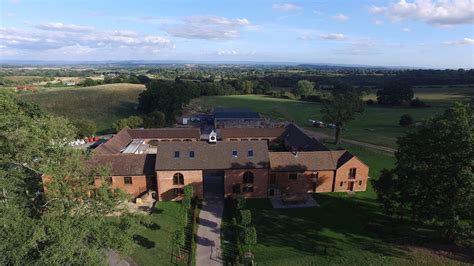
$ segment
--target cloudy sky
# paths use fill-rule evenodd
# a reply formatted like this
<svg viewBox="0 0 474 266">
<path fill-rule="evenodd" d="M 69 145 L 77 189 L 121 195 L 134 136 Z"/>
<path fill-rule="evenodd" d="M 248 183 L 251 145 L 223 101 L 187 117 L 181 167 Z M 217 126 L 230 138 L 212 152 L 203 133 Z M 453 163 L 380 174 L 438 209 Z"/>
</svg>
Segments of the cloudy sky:
<svg viewBox="0 0 474 266">
<path fill-rule="evenodd" d="M 202 1 L 162 0 L 149 1 L 139 0 L 64 0 L 60 1 L 38 0 L 0 0 L 0 59 L 40 60 L 169 60 L 218 61 L 252 61 L 351 64 L 447 68 L 474 68 L 474 0 L 322 0 L 281 2 L 263 0 L 259 1 L 235 0 Z"/>
</svg>

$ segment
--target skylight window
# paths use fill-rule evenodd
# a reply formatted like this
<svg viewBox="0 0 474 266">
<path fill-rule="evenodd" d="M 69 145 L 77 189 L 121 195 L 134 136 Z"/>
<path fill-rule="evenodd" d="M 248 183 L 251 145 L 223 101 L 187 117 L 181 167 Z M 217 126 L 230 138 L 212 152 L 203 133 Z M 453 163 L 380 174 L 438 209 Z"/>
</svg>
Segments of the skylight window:
<svg viewBox="0 0 474 266">
<path fill-rule="evenodd" d="M 238 154 L 237 150 L 232 150 L 232 155 L 233 157 L 237 157 L 238 155 Z"/>
<path fill-rule="evenodd" d="M 174 154 L 174 158 L 179 158 L 180 156 L 180 152 L 179 151 L 175 151 Z"/>
<path fill-rule="evenodd" d="M 195 156 L 195 152 L 194 151 L 190 151 L 189 154 L 189 158 L 194 158 Z"/>
<path fill-rule="evenodd" d="M 254 152 L 253 149 L 248 149 L 248 154 L 247 152 L 248 156 L 249 157 L 253 157 L 254 156 Z"/>
</svg>

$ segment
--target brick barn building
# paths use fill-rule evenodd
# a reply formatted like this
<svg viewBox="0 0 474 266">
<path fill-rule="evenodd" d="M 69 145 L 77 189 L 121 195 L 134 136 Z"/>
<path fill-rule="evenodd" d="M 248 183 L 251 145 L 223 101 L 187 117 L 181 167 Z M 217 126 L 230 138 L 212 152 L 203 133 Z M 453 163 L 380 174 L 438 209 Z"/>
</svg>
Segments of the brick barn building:
<svg viewBox="0 0 474 266">
<path fill-rule="evenodd" d="M 368 166 L 355 156 L 344 150 L 331 151 L 317 140 L 307 135 L 296 125 L 290 124 L 282 128 L 223 128 L 207 139 L 202 139 L 199 129 L 180 128 L 158 129 L 124 129 L 94 151 L 92 165 L 104 165 L 109 167 L 112 178 L 112 186 L 123 190 L 135 198 L 149 191 L 156 191 L 157 200 L 180 200 L 185 185 L 193 185 L 196 196 L 200 198 L 211 196 L 228 196 L 234 194 L 240 194 L 252 198 L 262 198 L 295 193 L 365 191 L 368 179 Z"/>
</svg>

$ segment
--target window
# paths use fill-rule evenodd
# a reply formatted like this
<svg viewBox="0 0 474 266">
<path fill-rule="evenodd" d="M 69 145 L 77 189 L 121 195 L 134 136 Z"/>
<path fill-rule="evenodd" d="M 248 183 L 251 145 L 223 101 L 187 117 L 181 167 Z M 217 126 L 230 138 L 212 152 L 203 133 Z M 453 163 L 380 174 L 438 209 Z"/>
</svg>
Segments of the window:
<svg viewBox="0 0 474 266">
<path fill-rule="evenodd" d="M 253 192 L 253 185 L 244 185 L 242 191 L 245 192 Z"/>
<path fill-rule="evenodd" d="M 174 154 L 174 158 L 179 158 L 180 156 L 180 152 L 179 151 L 175 151 Z"/>
<path fill-rule="evenodd" d="M 274 173 L 270 175 L 270 179 L 269 183 L 272 184 L 276 184 L 276 173 L 275 175 Z"/>
<path fill-rule="evenodd" d="M 132 177 L 128 176 L 124 177 L 124 184 L 132 184 Z"/>
<path fill-rule="evenodd" d="M 254 153 L 252 149 L 249 149 L 248 152 L 248 157 L 253 157 L 254 155 Z"/>
<path fill-rule="evenodd" d="M 254 180 L 254 176 L 252 172 L 248 171 L 244 173 L 243 178 L 243 184 L 253 184 Z"/>
<path fill-rule="evenodd" d="M 319 172 L 313 172 L 311 175 L 311 182 L 316 183 L 318 179 L 319 175 Z"/>
<path fill-rule="evenodd" d="M 362 184 L 362 180 L 359 181 L 359 186 L 363 185 Z"/>
<path fill-rule="evenodd" d="M 173 176 L 173 185 L 184 185 L 184 176 L 180 173 L 175 173 Z"/>
<path fill-rule="evenodd" d="M 195 152 L 194 151 L 190 151 L 189 154 L 189 158 L 194 158 L 195 156 Z"/>
<path fill-rule="evenodd" d="M 184 193 L 184 189 L 182 188 L 174 188 L 173 190 L 173 194 L 176 196 L 182 195 Z"/>
<path fill-rule="evenodd" d="M 340 184 L 341 188 L 343 186 L 343 182 L 341 180 Z"/>
<path fill-rule="evenodd" d="M 297 178 L 297 173 L 289 173 L 289 179 L 292 180 L 296 180 Z"/>
<path fill-rule="evenodd" d="M 238 154 L 237 150 L 232 150 L 232 155 L 233 157 L 237 157 L 238 155 Z"/>
<path fill-rule="evenodd" d="M 356 175 L 356 168 L 350 168 L 349 175 L 349 179 L 355 179 Z"/>
</svg>

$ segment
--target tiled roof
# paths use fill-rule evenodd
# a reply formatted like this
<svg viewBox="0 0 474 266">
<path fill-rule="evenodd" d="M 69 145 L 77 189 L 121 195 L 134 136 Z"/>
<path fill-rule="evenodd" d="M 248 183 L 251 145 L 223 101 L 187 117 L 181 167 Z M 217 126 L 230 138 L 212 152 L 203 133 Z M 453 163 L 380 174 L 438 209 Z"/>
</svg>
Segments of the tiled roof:
<svg viewBox="0 0 474 266">
<path fill-rule="evenodd" d="M 261 138 L 268 137 L 279 137 L 284 133 L 286 129 L 284 128 L 223 128 L 221 129 L 220 130 L 221 138 L 248 138 L 257 137 Z"/>
<path fill-rule="evenodd" d="M 124 128 L 110 139 L 106 142 L 97 147 L 94 151 L 97 154 L 115 154 L 119 153 L 131 142 L 133 138 L 130 135 L 128 131 L 129 130 L 128 128 Z"/>
<path fill-rule="evenodd" d="M 304 171 L 327 170 L 335 170 L 354 156 L 346 151 L 313 151 L 305 152 L 303 151 L 294 153 L 290 152 L 269 152 L 269 157 L 271 170 L 276 171 Z"/>
<path fill-rule="evenodd" d="M 158 128 L 156 129 L 129 129 L 127 130 L 131 137 L 135 139 L 151 139 L 155 138 L 160 139 L 184 138 L 195 139 L 200 139 L 200 128 Z"/>
<path fill-rule="evenodd" d="M 201 141 L 195 142 L 161 142 L 157 144 L 157 153 L 155 170 L 179 170 L 216 169 L 234 169 L 257 168 L 269 168 L 268 154 L 268 150 L 266 141 L 225 142 L 224 141 L 213 144 Z M 248 157 L 248 151 L 252 149 L 253 157 Z M 194 151 L 194 159 L 189 156 L 191 151 Z M 174 158 L 175 152 L 179 152 L 179 158 Z M 233 157 L 233 151 L 237 151 L 237 156 Z"/>
<path fill-rule="evenodd" d="M 89 167 L 93 168 L 100 165 L 109 167 L 111 171 L 111 175 L 125 176 L 128 175 L 153 175 L 156 158 L 155 154 L 109 154 L 107 155 L 97 155 L 92 158 L 89 162 Z"/>
<path fill-rule="evenodd" d="M 287 144 L 292 147 L 296 151 L 326 151 L 330 150 L 317 140 L 309 136 L 305 133 L 297 126 L 293 124 L 289 124 L 286 128 L 286 130 L 283 134 L 283 137 Z"/>
</svg>

